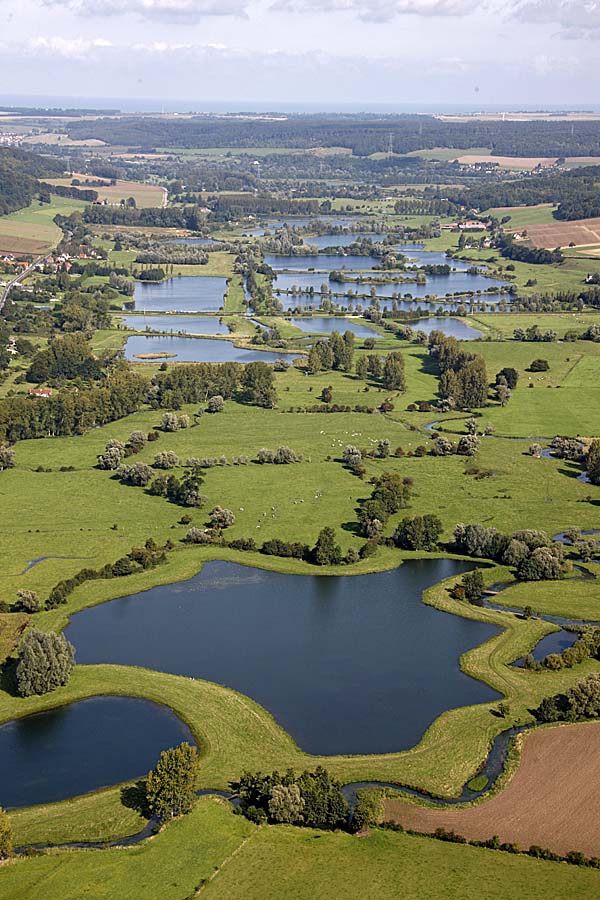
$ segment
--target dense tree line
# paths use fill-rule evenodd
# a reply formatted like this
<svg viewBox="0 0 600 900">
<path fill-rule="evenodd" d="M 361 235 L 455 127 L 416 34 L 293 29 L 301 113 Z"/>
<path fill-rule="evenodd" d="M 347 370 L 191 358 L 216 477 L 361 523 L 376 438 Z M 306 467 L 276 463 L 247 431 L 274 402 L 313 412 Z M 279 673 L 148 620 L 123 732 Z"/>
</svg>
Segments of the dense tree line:
<svg viewBox="0 0 600 900">
<path fill-rule="evenodd" d="M 544 699 L 540 705 L 535 711 L 536 718 L 541 722 L 553 722 L 560 721 L 575 722 L 587 719 L 596 719 L 600 717 L 600 675 L 592 674 L 580 681 L 565 693 L 560 693 Z"/>
<path fill-rule="evenodd" d="M 443 332 L 436 330 L 430 333 L 428 341 L 429 354 L 436 360 L 440 373 L 439 395 L 441 399 L 451 401 L 457 408 L 478 408 L 487 405 L 488 387 L 488 379 L 484 360 L 481 356 L 465 351 L 454 337 L 447 337 Z"/>
<path fill-rule="evenodd" d="M 70 123 L 67 127 L 71 138 L 98 138 L 112 145 L 138 146 L 147 149 L 157 147 L 282 147 L 299 148 L 322 147 L 349 147 L 359 157 L 386 150 L 391 132 L 395 151 L 401 154 L 425 148 L 447 147 L 451 148 L 488 147 L 498 155 L 563 157 L 573 155 L 591 156 L 600 155 L 600 123 L 593 121 L 570 122 L 560 121 L 501 122 L 474 119 L 467 122 L 449 122 L 427 115 L 314 114 L 287 116 L 283 119 L 236 119 L 232 117 L 200 116 L 178 121 L 145 117 L 102 118 Z"/>
<path fill-rule="evenodd" d="M 515 241 L 507 235 L 502 235 L 497 240 L 497 246 L 503 257 L 513 260 L 536 265 L 546 265 L 560 263 L 564 262 L 564 257 L 560 249 L 550 250 L 532 247 L 524 243 Z"/>
<path fill-rule="evenodd" d="M 25 439 L 81 434 L 93 427 L 106 424 L 137 411 L 147 398 L 148 384 L 143 376 L 126 368 L 119 369 L 104 378 L 98 386 L 74 392 L 66 390 L 47 398 L 17 397 L 6 398 L 0 402 L 0 439 L 13 443 Z"/>
<path fill-rule="evenodd" d="M 0 215 L 4 215 L 29 205 L 40 188 L 38 178 L 63 175 L 63 163 L 18 149 L 8 148 L 0 148 Z"/>
</svg>

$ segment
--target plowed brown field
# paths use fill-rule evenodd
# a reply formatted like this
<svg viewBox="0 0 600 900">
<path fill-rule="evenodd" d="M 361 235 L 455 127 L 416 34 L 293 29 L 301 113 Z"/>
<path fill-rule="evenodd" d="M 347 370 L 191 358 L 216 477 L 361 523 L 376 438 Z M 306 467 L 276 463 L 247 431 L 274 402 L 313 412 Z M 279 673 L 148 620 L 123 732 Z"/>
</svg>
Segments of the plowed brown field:
<svg viewBox="0 0 600 900">
<path fill-rule="evenodd" d="M 568 247 L 570 243 L 580 246 L 600 244 L 600 218 L 590 218 L 567 222 L 558 222 L 550 224 L 537 224 L 527 225 L 527 234 L 529 239 L 535 247 L 540 248 L 553 249 L 557 247 Z"/>
<path fill-rule="evenodd" d="M 439 827 L 454 831 L 471 840 L 485 840 L 496 834 L 502 842 L 514 842 L 524 849 L 536 844 L 564 855 L 571 850 L 578 850 L 589 856 L 600 856 L 600 723 L 586 723 L 538 730 L 528 735 L 524 742 L 522 757 L 518 770 L 504 791 L 479 805 L 461 809 L 435 809 L 416 806 L 403 800 L 387 800 L 385 804 L 386 818 L 423 833 L 430 833 Z"/>
</svg>

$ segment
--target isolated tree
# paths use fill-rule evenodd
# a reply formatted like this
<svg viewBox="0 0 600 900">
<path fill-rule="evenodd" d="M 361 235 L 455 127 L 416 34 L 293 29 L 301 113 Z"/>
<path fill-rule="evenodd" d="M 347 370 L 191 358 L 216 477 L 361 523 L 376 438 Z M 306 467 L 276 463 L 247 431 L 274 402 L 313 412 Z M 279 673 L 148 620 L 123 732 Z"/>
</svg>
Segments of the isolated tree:
<svg viewBox="0 0 600 900">
<path fill-rule="evenodd" d="M 590 445 L 586 459 L 586 470 L 591 483 L 595 485 L 600 485 L 600 440 L 593 440 Z"/>
<path fill-rule="evenodd" d="M 232 526 L 235 522 L 235 515 L 230 509 L 222 508 L 216 505 L 210 513 L 210 523 L 213 528 L 223 529 Z"/>
<path fill-rule="evenodd" d="M 387 355 L 383 367 L 383 371 L 382 382 L 385 389 L 399 391 L 405 391 L 406 385 L 404 371 L 404 359 L 402 353 L 395 351 Z"/>
<path fill-rule="evenodd" d="M 333 528 L 329 527 L 325 527 L 320 532 L 312 552 L 314 562 L 318 565 L 337 565 L 341 563 L 342 557 L 341 547 L 335 543 L 335 532 Z"/>
<path fill-rule="evenodd" d="M 331 385 L 322 388 L 321 395 L 320 399 L 325 403 L 331 403 L 333 396 L 333 390 Z"/>
<path fill-rule="evenodd" d="M 146 781 L 146 798 L 149 810 L 165 821 L 190 812 L 196 799 L 195 789 L 199 766 L 199 761 L 196 747 L 184 742 L 177 747 L 166 750 L 161 753 L 156 767 L 149 772 Z"/>
<path fill-rule="evenodd" d="M 31 629 L 20 645 L 16 670 L 17 690 L 20 696 L 48 693 L 67 683 L 74 664 L 74 648 L 62 634 L 48 633 L 35 629 Z"/>
<path fill-rule="evenodd" d="M 209 398 L 207 406 L 207 411 L 210 413 L 218 413 L 223 411 L 224 407 L 224 398 L 220 395 L 215 395 Z"/>
<path fill-rule="evenodd" d="M 530 365 L 529 370 L 532 372 L 544 372 L 549 370 L 550 366 L 548 360 L 542 358 L 534 359 Z"/>
<path fill-rule="evenodd" d="M 10 819 L 6 812 L 0 807 L 0 859 L 5 859 L 13 855 L 13 834 Z"/>
<path fill-rule="evenodd" d="M 18 610 L 27 613 L 36 613 L 40 611 L 41 607 L 41 603 L 36 592 L 24 589 L 17 590 L 17 604 L 16 606 Z"/>
<path fill-rule="evenodd" d="M 462 579 L 461 584 L 464 591 L 465 598 L 470 602 L 475 603 L 482 599 L 484 590 L 484 582 L 483 575 L 480 569 L 477 569 L 472 572 L 466 572 Z"/>
<path fill-rule="evenodd" d="M 15 467 L 16 463 L 15 452 L 12 448 L 6 445 L 0 445 L 0 471 L 1 471 Z"/>
</svg>

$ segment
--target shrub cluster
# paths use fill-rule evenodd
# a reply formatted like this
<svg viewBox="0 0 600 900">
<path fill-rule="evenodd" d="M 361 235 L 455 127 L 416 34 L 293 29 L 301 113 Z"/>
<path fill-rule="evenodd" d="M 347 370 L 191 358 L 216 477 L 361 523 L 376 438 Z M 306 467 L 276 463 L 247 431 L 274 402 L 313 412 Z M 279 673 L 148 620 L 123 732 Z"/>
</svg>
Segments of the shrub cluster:
<svg viewBox="0 0 600 900">
<path fill-rule="evenodd" d="M 563 546 L 550 540 L 545 532 L 534 530 L 524 530 L 505 535 L 494 528 L 475 523 L 470 525 L 459 524 L 454 528 L 452 548 L 457 552 L 477 558 L 491 559 L 506 565 L 515 566 L 517 578 L 524 581 L 549 580 L 561 578 L 566 569 Z"/>
<path fill-rule="evenodd" d="M 245 772 L 238 781 L 230 782 L 230 789 L 239 796 L 241 813 L 253 822 L 284 823 L 313 828 L 328 829 L 345 828 L 348 822 L 349 808 L 343 793 L 341 783 L 331 776 L 323 767 L 319 766 L 314 772 L 306 771 L 298 775 L 291 769 L 284 773 L 275 771 L 270 774 Z"/>
</svg>

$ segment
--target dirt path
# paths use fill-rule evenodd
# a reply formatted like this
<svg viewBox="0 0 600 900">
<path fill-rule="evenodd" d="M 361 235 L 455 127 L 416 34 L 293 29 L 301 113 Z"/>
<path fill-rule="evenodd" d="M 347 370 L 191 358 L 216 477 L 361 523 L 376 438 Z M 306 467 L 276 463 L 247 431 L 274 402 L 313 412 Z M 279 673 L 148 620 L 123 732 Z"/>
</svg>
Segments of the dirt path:
<svg viewBox="0 0 600 900">
<path fill-rule="evenodd" d="M 578 850 L 589 856 L 600 856 L 600 723 L 587 723 L 534 731 L 525 739 L 521 763 L 518 770 L 505 790 L 488 801 L 466 809 L 436 809 L 419 807 L 402 800 L 386 800 L 386 817 L 401 823 L 404 827 L 428 833 L 439 827 L 454 831 L 470 839 L 485 840 L 496 834 L 502 842 L 514 842 L 524 850 L 534 843 L 564 855 L 571 850 Z"/>
</svg>

